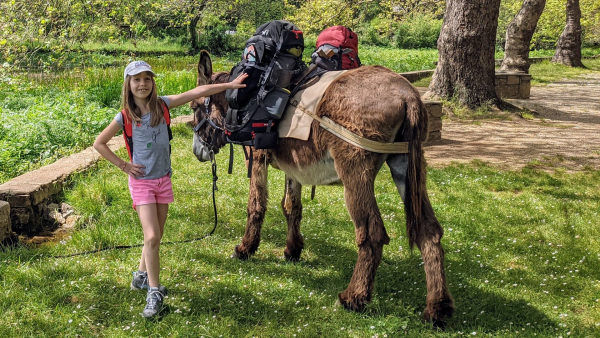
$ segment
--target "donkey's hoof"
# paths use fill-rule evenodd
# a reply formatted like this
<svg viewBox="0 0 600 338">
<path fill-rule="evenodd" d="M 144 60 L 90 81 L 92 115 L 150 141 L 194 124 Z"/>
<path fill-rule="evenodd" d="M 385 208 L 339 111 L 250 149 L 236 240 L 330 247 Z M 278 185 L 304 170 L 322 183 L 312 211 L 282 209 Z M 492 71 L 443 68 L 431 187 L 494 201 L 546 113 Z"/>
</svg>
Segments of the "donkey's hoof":
<svg viewBox="0 0 600 338">
<path fill-rule="evenodd" d="M 454 307 L 452 298 L 448 298 L 427 305 L 423 313 L 423 320 L 427 321 L 432 323 L 434 327 L 438 328 L 443 330 L 446 325 L 446 320 L 452 316 L 454 311 Z"/>
<path fill-rule="evenodd" d="M 237 258 L 241 260 L 246 260 L 251 256 L 245 251 L 240 250 L 239 245 L 237 245 L 234 250 L 234 252 L 232 256 L 232 258 Z"/>
<path fill-rule="evenodd" d="M 338 294 L 338 298 L 339 302 L 345 309 L 357 312 L 362 312 L 365 308 L 368 302 L 368 297 L 350 296 L 348 292 L 346 291 Z"/>
<path fill-rule="evenodd" d="M 301 252 L 300 250 L 295 250 L 290 252 L 287 248 L 284 251 L 284 255 L 286 260 L 292 262 L 297 262 L 300 260 Z"/>
</svg>

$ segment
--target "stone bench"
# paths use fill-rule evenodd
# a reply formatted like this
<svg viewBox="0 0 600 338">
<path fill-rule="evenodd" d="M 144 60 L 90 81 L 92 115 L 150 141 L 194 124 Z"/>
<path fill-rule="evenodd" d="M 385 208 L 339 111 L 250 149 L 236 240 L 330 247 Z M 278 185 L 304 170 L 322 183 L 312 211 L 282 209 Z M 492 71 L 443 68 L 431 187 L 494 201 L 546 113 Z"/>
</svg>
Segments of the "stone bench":
<svg viewBox="0 0 600 338">
<path fill-rule="evenodd" d="M 531 80 L 531 76 L 530 74 L 515 72 L 506 72 L 496 71 L 496 84 L 495 86 L 497 95 L 501 98 L 514 99 L 528 99 L 530 96 Z M 413 83 L 423 78 L 433 75 L 434 70 L 424 70 L 418 71 L 399 73 L 403 76 L 412 83 Z"/>
<path fill-rule="evenodd" d="M 443 117 L 442 103 L 439 101 L 424 101 L 424 104 L 427 109 L 428 113 L 428 132 L 426 140 L 426 144 L 430 142 L 437 141 L 441 140 L 442 124 L 442 115 Z"/>
<path fill-rule="evenodd" d="M 33 235 L 39 233 L 50 224 L 44 224 L 49 221 L 45 215 L 49 212 L 48 205 L 57 202 L 58 195 L 62 192 L 64 183 L 72 174 L 83 171 L 95 164 L 102 156 L 90 147 L 81 152 L 62 158 L 51 164 L 14 178 L 0 185 L 0 242 L 5 231 L 9 234 L 13 231 L 19 234 Z M 119 135 L 113 138 L 108 144 L 111 150 L 116 151 L 124 145 L 123 137 Z M 184 123 L 191 123 L 193 117 L 189 115 L 174 118 L 171 124 Z M 4 213 L 10 213 L 8 221 L 4 218 Z"/>
<path fill-rule="evenodd" d="M 10 206 L 8 202 L 4 201 L 0 201 L 0 243 L 3 243 L 7 238 L 11 237 L 12 233 L 11 223 L 10 218 Z"/>
<path fill-rule="evenodd" d="M 495 86 L 497 95 L 501 98 L 508 99 L 527 99 L 530 97 L 531 79 L 531 75 L 526 73 L 512 72 L 501 72 L 497 71 L 495 76 L 496 78 L 496 86 Z"/>
</svg>

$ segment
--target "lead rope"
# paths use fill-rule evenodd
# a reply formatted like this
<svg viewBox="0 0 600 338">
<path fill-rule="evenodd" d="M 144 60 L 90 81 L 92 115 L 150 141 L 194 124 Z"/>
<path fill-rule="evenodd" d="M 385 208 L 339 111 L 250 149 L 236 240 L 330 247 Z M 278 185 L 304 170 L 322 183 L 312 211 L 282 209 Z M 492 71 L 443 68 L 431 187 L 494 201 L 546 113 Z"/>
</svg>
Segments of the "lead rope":
<svg viewBox="0 0 600 338">
<path fill-rule="evenodd" d="M 211 154 L 213 183 L 212 186 L 212 197 L 214 216 L 214 225 L 211 231 L 207 234 L 201 237 L 186 240 L 174 241 L 162 242 L 161 245 L 176 244 L 188 243 L 202 240 L 212 235 L 215 231 L 217 227 L 218 221 L 217 209 L 216 205 L 215 192 L 218 191 L 217 182 L 218 178 L 217 173 L 217 167 L 216 162 L 214 158 L 214 154 Z M 50 256 L 50 258 L 58 259 L 59 258 L 66 258 L 85 255 L 111 250 L 120 250 L 132 248 L 142 247 L 144 244 L 136 244 L 132 245 L 120 245 L 82 252 L 65 255 L 58 255 Z"/>
</svg>

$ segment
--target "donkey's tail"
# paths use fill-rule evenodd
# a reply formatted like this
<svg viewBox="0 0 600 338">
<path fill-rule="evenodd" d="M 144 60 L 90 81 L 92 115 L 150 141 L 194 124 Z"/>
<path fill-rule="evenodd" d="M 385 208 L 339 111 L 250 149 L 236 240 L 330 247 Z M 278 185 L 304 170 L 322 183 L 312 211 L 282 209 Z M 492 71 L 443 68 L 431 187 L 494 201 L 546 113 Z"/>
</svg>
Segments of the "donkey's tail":
<svg viewBox="0 0 600 338">
<path fill-rule="evenodd" d="M 401 140 L 409 143 L 408 161 L 407 165 L 404 203 L 405 209 L 407 233 L 410 247 L 413 248 L 419 236 L 422 213 L 422 203 L 425 196 L 426 198 L 426 179 L 425 164 L 422 143 L 426 136 L 428 119 L 427 118 L 427 111 L 424 105 L 418 96 L 407 99 L 406 106 L 406 113 L 399 136 Z"/>
</svg>

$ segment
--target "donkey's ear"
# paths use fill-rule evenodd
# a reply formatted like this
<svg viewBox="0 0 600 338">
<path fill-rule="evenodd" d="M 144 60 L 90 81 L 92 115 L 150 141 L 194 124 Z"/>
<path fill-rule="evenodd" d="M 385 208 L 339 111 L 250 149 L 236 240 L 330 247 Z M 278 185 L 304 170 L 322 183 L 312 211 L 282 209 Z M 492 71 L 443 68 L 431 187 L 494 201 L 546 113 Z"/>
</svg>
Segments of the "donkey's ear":
<svg viewBox="0 0 600 338">
<path fill-rule="evenodd" d="M 213 72 L 211 59 L 209 53 L 205 50 L 201 50 L 200 54 L 198 66 L 198 72 L 197 85 L 208 84 Z"/>
</svg>

